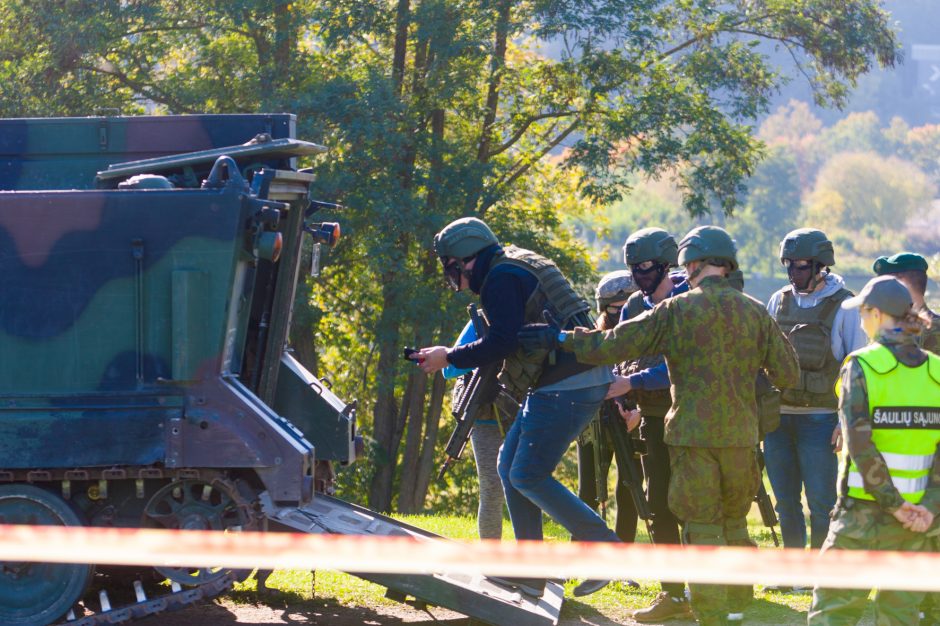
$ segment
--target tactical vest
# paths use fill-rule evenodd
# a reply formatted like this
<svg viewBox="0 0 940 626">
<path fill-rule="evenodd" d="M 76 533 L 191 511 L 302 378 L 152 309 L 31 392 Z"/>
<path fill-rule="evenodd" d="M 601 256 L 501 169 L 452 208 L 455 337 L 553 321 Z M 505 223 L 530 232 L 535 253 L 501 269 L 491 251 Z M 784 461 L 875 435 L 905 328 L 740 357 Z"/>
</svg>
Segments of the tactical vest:
<svg viewBox="0 0 940 626">
<path fill-rule="evenodd" d="M 774 316 L 780 328 L 791 343 L 797 355 L 800 368 L 800 381 L 797 387 L 782 390 L 781 404 L 792 406 L 838 408 L 838 402 L 833 389 L 840 372 L 841 362 L 834 357 L 831 346 L 831 336 L 835 318 L 843 300 L 851 296 L 851 292 L 843 288 L 834 294 L 825 298 L 814 307 L 806 308 L 799 307 L 791 289 L 784 291 Z"/>
<path fill-rule="evenodd" d="M 671 392 L 669 388 L 657 390 L 644 390 L 638 389 L 634 391 L 638 407 L 643 416 L 649 418 L 663 418 L 671 408 L 672 402 Z M 629 362 L 625 369 L 627 375 L 658 366 L 665 362 L 664 355 L 645 356 L 633 361 Z M 628 299 L 626 306 L 627 312 L 627 319 L 632 319 L 647 311 L 644 305 L 644 297 L 642 292 L 637 292 Z"/>
<path fill-rule="evenodd" d="M 524 323 L 544 323 L 543 312 L 546 308 L 564 329 L 573 318 L 591 311 L 590 305 L 576 293 L 554 262 L 533 252 L 510 245 L 505 247 L 493 257 L 489 270 L 480 291 L 485 288 L 486 280 L 497 266 L 506 264 L 521 268 L 532 274 L 538 280 L 538 285 L 526 303 L 524 314 Z M 540 377 L 548 358 L 549 351 L 527 353 L 520 348 L 505 359 L 503 366 L 498 376 L 499 380 L 515 398 L 521 399 Z M 589 316 L 578 323 L 589 323 Z"/>
<path fill-rule="evenodd" d="M 854 352 L 865 376 L 872 427 L 871 439 L 888 466 L 893 484 L 905 500 L 915 504 L 919 503 L 928 484 L 935 454 L 940 440 L 940 357 L 928 353 L 928 361 L 917 367 L 909 367 L 899 362 L 887 347 L 876 343 Z M 843 488 L 850 497 L 866 500 L 874 500 L 873 496 L 865 491 L 862 475 L 854 462 L 850 460 L 843 467 Z"/>
</svg>

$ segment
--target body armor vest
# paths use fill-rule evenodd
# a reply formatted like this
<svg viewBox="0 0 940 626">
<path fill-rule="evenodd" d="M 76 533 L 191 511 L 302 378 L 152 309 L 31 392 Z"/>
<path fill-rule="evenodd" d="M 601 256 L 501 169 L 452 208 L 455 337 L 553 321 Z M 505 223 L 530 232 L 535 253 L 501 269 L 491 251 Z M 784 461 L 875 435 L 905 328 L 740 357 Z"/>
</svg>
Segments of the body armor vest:
<svg viewBox="0 0 940 626">
<path fill-rule="evenodd" d="M 506 264 L 521 268 L 532 274 L 538 280 L 538 285 L 526 302 L 523 323 L 544 323 L 543 311 L 548 310 L 564 329 L 573 318 L 581 325 L 590 325 L 589 315 L 590 305 L 576 293 L 554 262 L 533 252 L 510 245 L 494 256 L 487 274 L 487 278 L 498 265 Z M 542 375 L 549 352 L 541 351 L 537 353 L 527 353 L 520 348 L 505 359 L 503 366 L 498 376 L 499 380 L 515 398 L 521 399 Z"/>
<path fill-rule="evenodd" d="M 916 368 L 901 364 L 886 346 L 876 343 L 853 353 L 864 373 L 871 419 L 871 440 L 887 464 L 891 480 L 904 499 L 915 504 L 919 503 L 928 484 L 940 436 L 940 358 L 928 352 L 928 360 Z M 843 493 L 858 499 L 875 500 L 864 488 L 864 480 L 856 464 L 848 456 L 843 466 L 842 485 Z"/>
<path fill-rule="evenodd" d="M 672 398 L 670 389 L 652 390 L 644 390 L 638 389 L 633 391 L 641 414 L 645 418 L 664 418 L 672 406 Z M 626 365 L 625 372 L 628 375 L 663 364 L 665 360 L 663 355 L 650 355 L 630 362 Z M 638 291 L 629 298 L 626 305 L 627 319 L 633 319 L 646 311 L 644 304 L 644 295 Z"/>
<path fill-rule="evenodd" d="M 832 295 L 825 298 L 814 307 L 806 308 L 799 307 L 791 289 L 784 290 L 774 317 L 781 330 L 791 343 L 797 355 L 800 368 L 800 381 L 797 387 L 782 390 L 781 404 L 790 406 L 830 408 L 834 411 L 839 407 L 834 391 L 834 386 L 839 374 L 841 363 L 833 355 L 831 345 L 831 335 L 836 314 L 842 302 L 853 294 L 843 288 Z"/>
</svg>

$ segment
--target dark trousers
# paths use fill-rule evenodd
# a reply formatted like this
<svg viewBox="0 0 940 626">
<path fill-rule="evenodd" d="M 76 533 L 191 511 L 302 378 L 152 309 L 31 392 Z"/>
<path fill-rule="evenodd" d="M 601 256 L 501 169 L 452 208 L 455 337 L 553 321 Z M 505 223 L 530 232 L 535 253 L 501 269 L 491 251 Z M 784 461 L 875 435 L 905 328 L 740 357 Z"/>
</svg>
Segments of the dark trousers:
<svg viewBox="0 0 940 626">
<path fill-rule="evenodd" d="M 646 455 L 642 457 L 643 469 L 647 484 L 647 496 L 653 517 L 652 524 L 652 539 L 655 544 L 680 544 L 679 522 L 668 507 L 668 489 L 670 478 L 670 462 L 668 449 L 663 441 L 664 433 L 664 417 L 651 417 L 643 416 L 640 428 L 641 436 L 646 445 Z M 684 597 L 684 584 L 675 582 L 661 582 L 662 589 L 674 597 Z"/>
</svg>

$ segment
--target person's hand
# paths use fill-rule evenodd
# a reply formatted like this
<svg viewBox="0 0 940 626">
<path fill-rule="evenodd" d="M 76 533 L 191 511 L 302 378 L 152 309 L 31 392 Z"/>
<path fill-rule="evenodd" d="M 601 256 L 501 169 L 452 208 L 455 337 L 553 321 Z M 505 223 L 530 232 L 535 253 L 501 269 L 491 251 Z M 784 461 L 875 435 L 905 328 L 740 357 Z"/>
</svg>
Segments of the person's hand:
<svg viewBox="0 0 940 626">
<path fill-rule="evenodd" d="M 923 509 L 909 528 L 912 532 L 925 533 L 932 526 L 935 516 L 930 511 L 923 507 L 919 507 Z"/>
<path fill-rule="evenodd" d="M 631 391 L 632 387 L 630 384 L 628 377 L 617 375 L 615 375 L 615 379 L 611 384 L 605 397 L 605 399 L 610 399 L 619 397 Z"/>
<path fill-rule="evenodd" d="M 909 528 L 913 524 L 915 516 L 917 515 L 916 509 L 914 509 L 914 505 L 906 501 L 901 506 L 891 513 L 899 523 L 900 522 L 905 528 Z"/>
<path fill-rule="evenodd" d="M 535 353 L 541 351 L 548 351 L 556 349 L 560 344 L 559 337 L 559 330 L 555 327 L 548 324 L 541 323 L 523 325 L 517 335 L 520 346 L 528 353 Z"/>
<path fill-rule="evenodd" d="M 449 365 L 447 358 L 448 348 L 445 346 L 434 346 L 421 349 L 411 354 L 409 358 L 417 363 L 423 372 L 427 374 L 433 374 Z"/>
<path fill-rule="evenodd" d="M 632 432 L 640 423 L 641 419 L 641 415 L 639 409 L 625 409 L 620 403 L 616 403 L 618 410 L 626 425 L 628 432 Z"/>
<path fill-rule="evenodd" d="M 841 451 L 843 442 L 841 427 L 840 425 L 837 425 L 833 432 L 831 439 L 831 443 L 833 447 L 834 452 L 837 453 Z"/>
<path fill-rule="evenodd" d="M 922 533 L 927 531 L 933 523 L 934 516 L 926 507 L 905 501 L 898 509 L 893 512 L 893 516 L 907 529 L 916 532 Z"/>
</svg>

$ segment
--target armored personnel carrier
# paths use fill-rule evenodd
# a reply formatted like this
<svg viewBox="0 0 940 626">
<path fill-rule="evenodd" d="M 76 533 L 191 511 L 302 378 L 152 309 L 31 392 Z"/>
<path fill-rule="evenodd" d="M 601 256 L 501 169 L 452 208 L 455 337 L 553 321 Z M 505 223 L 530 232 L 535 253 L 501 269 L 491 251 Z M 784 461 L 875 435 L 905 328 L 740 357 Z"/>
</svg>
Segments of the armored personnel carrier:
<svg viewBox="0 0 940 626">
<path fill-rule="evenodd" d="M 430 542 L 444 539 L 333 497 L 332 464 L 354 462 L 356 447 L 355 403 L 345 403 L 292 356 L 287 339 L 305 236 L 318 245 L 335 245 L 340 225 L 316 220 L 322 204 L 309 196 L 313 175 L 296 169 L 297 157 L 321 155 L 326 148 L 295 138 L 295 117 L 278 114 L 0 120 L 0 483 L 0 523 L 219 530 L 288 530 L 298 532 L 413 536 Z M 115 624 L 186 605 L 227 590 L 239 574 L 225 569 L 156 567 L 152 572 L 82 564 L 0 563 L 0 625 Z M 553 582 L 541 598 L 531 598 L 503 580 L 482 577 L 377 575 L 368 578 L 388 587 L 392 598 L 412 596 L 496 624 L 555 624 L 561 605 L 561 586 Z M 146 586 L 147 577 L 170 580 L 169 586 Z"/>
</svg>

